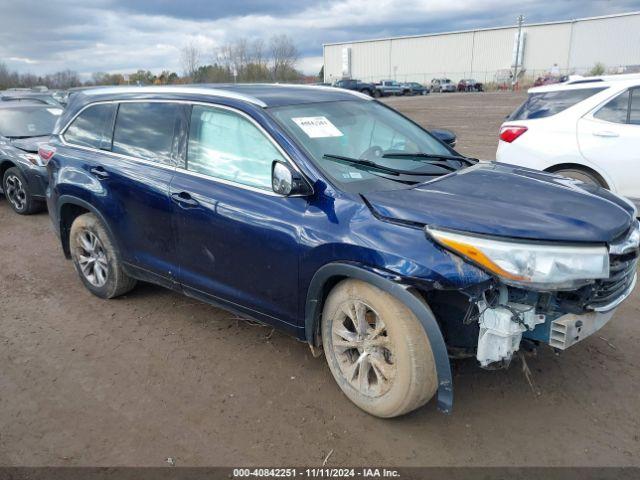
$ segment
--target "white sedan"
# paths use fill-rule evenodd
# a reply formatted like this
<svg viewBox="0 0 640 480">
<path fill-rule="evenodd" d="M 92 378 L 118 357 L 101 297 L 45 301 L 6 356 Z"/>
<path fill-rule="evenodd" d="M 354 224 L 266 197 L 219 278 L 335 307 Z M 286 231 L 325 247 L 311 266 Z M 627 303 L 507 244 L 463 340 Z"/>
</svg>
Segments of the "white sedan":
<svg viewBox="0 0 640 480">
<path fill-rule="evenodd" d="M 500 130 L 500 138 L 496 156 L 497 161 L 555 173 L 604 187 L 629 199 L 640 209 L 640 75 L 635 74 L 573 79 L 568 82 L 529 89 L 528 99 L 506 119 Z"/>
</svg>

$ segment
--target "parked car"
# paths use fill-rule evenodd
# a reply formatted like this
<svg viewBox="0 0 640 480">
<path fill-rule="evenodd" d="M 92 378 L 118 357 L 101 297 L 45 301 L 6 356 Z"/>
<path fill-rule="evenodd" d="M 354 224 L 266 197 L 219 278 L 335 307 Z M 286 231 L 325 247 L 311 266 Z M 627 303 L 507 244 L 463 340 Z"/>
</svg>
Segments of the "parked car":
<svg viewBox="0 0 640 480">
<path fill-rule="evenodd" d="M 473 79 L 463 79 L 458 82 L 457 89 L 458 91 L 469 92 L 483 92 L 483 83 L 477 82 Z"/>
<path fill-rule="evenodd" d="M 47 92 L 15 90 L 16 91 L 6 91 L 0 92 L 0 102 L 11 101 L 24 101 L 35 102 L 56 107 L 62 107 L 60 101 L 53 96 L 53 92 Z"/>
<path fill-rule="evenodd" d="M 450 130 L 444 129 L 429 129 L 429 132 L 435 137 L 445 143 L 449 146 L 453 148 L 456 146 L 457 140 L 456 134 Z"/>
<path fill-rule="evenodd" d="M 457 88 L 455 84 L 451 80 L 447 78 L 434 78 L 431 82 L 431 91 L 440 93 L 445 92 L 455 92 Z"/>
<path fill-rule="evenodd" d="M 405 84 L 409 89 L 409 94 L 414 95 L 426 95 L 429 93 L 429 89 L 425 86 L 417 82 L 409 82 Z"/>
<path fill-rule="evenodd" d="M 350 79 L 343 79 L 337 81 L 334 86 L 338 88 L 341 88 L 360 92 L 368 95 L 373 97 L 375 90 L 375 86 L 371 83 L 361 82 L 360 80 Z"/>
<path fill-rule="evenodd" d="M 530 89 L 527 100 L 511 114 L 501 128 L 496 158 L 500 161 L 555 173 L 605 188 L 631 199 L 636 205 L 640 205 L 640 174 L 637 167 L 640 163 L 640 74 L 593 77 Z"/>
<path fill-rule="evenodd" d="M 73 95 L 41 157 L 47 163 L 51 181 L 47 196 L 50 216 L 66 256 L 71 259 L 84 286 L 99 298 L 114 298 L 133 289 L 137 280 L 153 282 L 279 327 L 308 342 L 315 355 L 323 351 L 335 380 L 348 398 L 365 411 L 381 417 L 395 417 L 419 407 L 437 393 L 439 408 L 449 412 L 452 405 L 452 379 L 448 354 L 476 356 L 482 367 L 506 366 L 521 344 L 546 344 L 565 349 L 604 326 L 634 287 L 640 233 L 632 205 L 604 189 L 517 167 L 465 158 L 392 109 L 350 90 L 278 85 L 235 85 L 217 87 L 153 87 L 97 89 Z"/>
<path fill-rule="evenodd" d="M 374 85 L 375 89 L 374 93 L 374 97 L 407 95 L 410 94 L 411 90 L 409 86 L 392 80 L 384 80 Z"/>
<path fill-rule="evenodd" d="M 42 104 L 22 102 L 0 102 L 0 175 L 2 190 L 11 207 L 16 213 L 25 215 L 34 213 L 44 207 L 44 196 L 47 183 L 47 171 L 37 153 L 39 145 L 46 142 L 54 127 L 55 123 L 62 112 L 61 108 L 47 106 Z"/>
</svg>

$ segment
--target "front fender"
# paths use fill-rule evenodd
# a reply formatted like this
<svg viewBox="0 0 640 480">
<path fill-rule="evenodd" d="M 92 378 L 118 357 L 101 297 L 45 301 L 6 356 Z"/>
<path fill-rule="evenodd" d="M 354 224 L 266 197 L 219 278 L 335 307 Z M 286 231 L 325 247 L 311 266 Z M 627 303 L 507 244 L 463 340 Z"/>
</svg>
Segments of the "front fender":
<svg viewBox="0 0 640 480">
<path fill-rule="evenodd" d="M 348 263 L 334 262 L 321 267 L 314 275 L 309 286 L 305 308 L 305 331 L 306 339 L 311 345 L 315 345 L 319 327 L 325 287 L 334 278 L 353 278 L 370 283 L 392 295 L 407 306 L 418 319 L 422 325 L 427 335 L 433 352 L 438 380 L 437 400 L 439 409 L 445 413 L 450 413 L 453 405 L 453 390 L 451 369 L 445 342 L 435 317 L 416 296 L 411 293 L 408 286 L 401 283 L 402 278 L 388 271 Z"/>
</svg>

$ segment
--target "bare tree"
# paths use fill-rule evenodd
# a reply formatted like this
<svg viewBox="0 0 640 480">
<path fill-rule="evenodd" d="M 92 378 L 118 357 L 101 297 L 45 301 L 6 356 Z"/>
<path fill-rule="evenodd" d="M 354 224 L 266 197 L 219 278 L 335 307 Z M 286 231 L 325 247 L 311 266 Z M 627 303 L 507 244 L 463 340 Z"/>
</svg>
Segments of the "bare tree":
<svg viewBox="0 0 640 480">
<path fill-rule="evenodd" d="M 291 37 L 285 34 L 273 35 L 270 40 L 270 47 L 273 65 L 273 72 L 274 80 L 286 80 L 290 78 L 295 70 L 295 66 L 298 59 L 298 51 Z"/>
<path fill-rule="evenodd" d="M 250 46 L 249 51 L 249 62 L 261 66 L 265 65 L 265 43 L 263 39 L 259 38 L 253 41 Z"/>
<path fill-rule="evenodd" d="M 193 79 L 200 66 L 201 58 L 201 54 L 200 50 L 197 45 L 191 42 L 182 48 L 180 57 L 181 65 L 186 76 L 187 76 Z"/>
<path fill-rule="evenodd" d="M 10 72 L 7 66 L 4 62 L 0 62 L 0 90 L 7 88 L 11 86 L 13 80 Z"/>
</svg>

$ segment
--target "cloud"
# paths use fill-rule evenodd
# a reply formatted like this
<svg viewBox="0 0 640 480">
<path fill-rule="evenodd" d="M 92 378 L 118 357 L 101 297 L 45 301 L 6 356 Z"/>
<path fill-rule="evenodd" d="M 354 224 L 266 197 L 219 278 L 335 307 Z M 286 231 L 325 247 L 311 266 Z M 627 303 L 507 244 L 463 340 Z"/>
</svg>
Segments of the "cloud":
<svg viewBox="0 0 640 480">
<path fill-rule="evenodd" d="M 15 62 L 19 62 L 29 64 L 37 64 L 38 62 L 37 60 L 33 60 L 28 58 L 22 57 L 9 57 L 9 60 Z"/>
<path fill-rule="evenodd" d="M 201 48 L 205 62 L 211 60 L 216 49 L 225 43 L 241 37 L 267 39 L 274 34 L 287 33 L 294 39 L 300 51 L 299 68 L 314 75 L 320 69 L 323 43 L 380 37 L 437 32 L 514 24 L 516 15 L 523 12 L 528 23 L 640 10 L 640 0 L 620 0 L 613 2 L 574 0 L 547 2 L 520 0 L 517 9 L 505 8 L 505 0 L 376 0 L 298 0 L 294 2 L 279 0 L 212 1 L 208 0 L 60 0 L 47 2 L 32 0 L 0 0 L 0 59 L 16 70 L 43 73 L 70 68 L 86 75 L 96 71 L 133 71 L 141 68 L 158 72 L 164 69 L 180 71 L 180 48 L 191 41 Z"/>
</svg>

